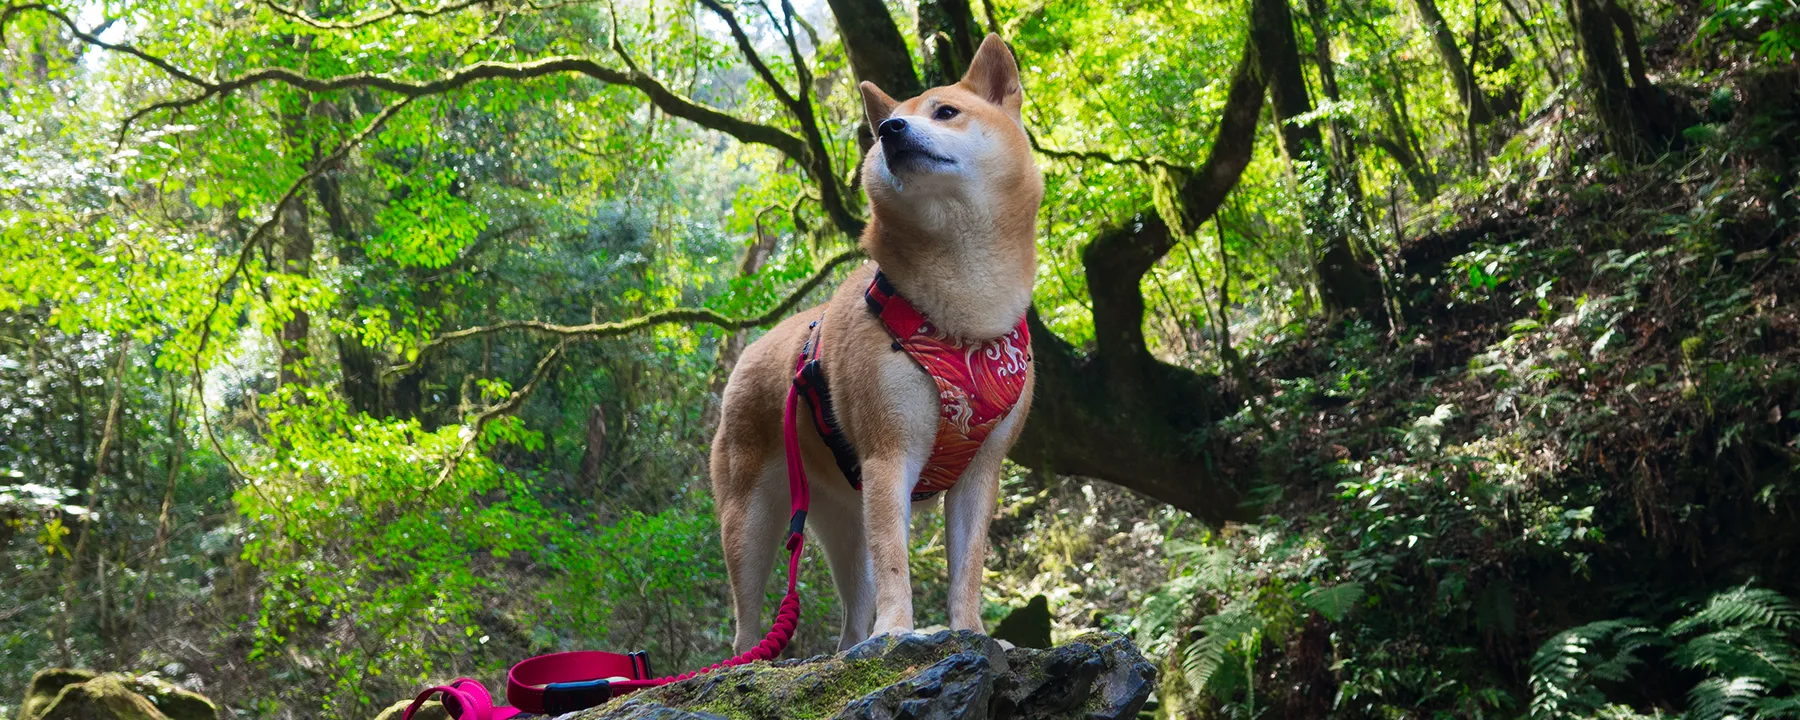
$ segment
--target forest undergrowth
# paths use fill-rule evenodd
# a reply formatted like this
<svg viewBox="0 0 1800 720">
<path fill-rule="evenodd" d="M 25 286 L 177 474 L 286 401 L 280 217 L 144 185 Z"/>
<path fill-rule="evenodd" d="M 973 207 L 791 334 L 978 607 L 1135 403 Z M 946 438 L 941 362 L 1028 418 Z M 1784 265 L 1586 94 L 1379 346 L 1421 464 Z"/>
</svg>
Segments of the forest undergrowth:
<svg viewBox="0 0 1800 720">
<path fill-rule="evenodd" d="M 1237 451 L 1260 459 L 1268 484 L 1259 522 L 1175 537 L 1164 547 L 1175 571 L 1131 623 L 1142 643 L 1168 659 L 1161 700 L 1177 714 L 1235 717 L 1793 717 L 1800 709 L 1797 545 L 1800 537 L 1800 248 L 1790 167 L 1800 158 L 1800 76 L 1791 69 L 1743 74 L 1691 99 L 1707 119 L 1687 132 L 1689 147 L 1646 166 L 1626 166 L 1598 148 L 1599 140 L 1553 113 L 1514 138 L 1484 181 L 1441 207 L 1443 228 L 1404 244 L 1391 260 L 1405 275 L 1396 287 L 1409 311 L 1385 326 L 1365 321 L 1315 324 L 1304 332 L 1277 333 L 1251 356 L 1259 417 L 1241 412 Z"/>
</svg>

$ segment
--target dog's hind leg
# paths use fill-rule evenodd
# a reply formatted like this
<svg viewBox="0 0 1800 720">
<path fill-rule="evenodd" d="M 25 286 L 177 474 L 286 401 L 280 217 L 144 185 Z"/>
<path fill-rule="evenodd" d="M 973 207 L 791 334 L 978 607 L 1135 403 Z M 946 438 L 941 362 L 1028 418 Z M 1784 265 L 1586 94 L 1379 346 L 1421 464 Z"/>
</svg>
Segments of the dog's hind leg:
<svg viewBox="0 0 1800 720">
<path fill-rule="evenodd" d="M 732 592 L 735 627 L 734 649 L 738 654 L 755 647 L 766 635 L 770 625 L 761 618 L 768 582 L 787 525 L 785 493 L 786 489 L 784 459 L 778 454 L 763 456 L 748 448 L 733 448 L 734 456 L 722 462 L 716 456 L 713 465 L 715 491 L 725 559 Z"/>
<path fill-rule="evenodd" d="M 837 491 L 816 492 L 812 495 L 815 507 L 811 529 L 823 546 L 838 594 L 843 616 L 838 650 L 845 650 L 868 637 L 875 612 L 874 573 L 865 536 L 860 499 L 854 494 L 841 489 Z"/>
</svg>

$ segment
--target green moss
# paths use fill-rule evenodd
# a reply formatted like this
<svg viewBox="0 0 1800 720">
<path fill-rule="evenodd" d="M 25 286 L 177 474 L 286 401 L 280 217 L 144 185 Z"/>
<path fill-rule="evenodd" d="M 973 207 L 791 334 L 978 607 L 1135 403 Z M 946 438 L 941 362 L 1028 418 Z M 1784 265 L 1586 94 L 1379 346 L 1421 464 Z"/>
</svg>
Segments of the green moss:
<svg viewBox="0 0 1800 720">
<path fill-rule="evenodd" d="M 806 720 L 833 716 L 851 701 L 899 681 L 904 674 L 879 660 L 846 661 L 827 668 L 811 665 L 757 670 L 740 695 L 714 698 L 694 709 L 724 716 L 733 720 L 763 720 L 767 718 Z"/>
</svg>

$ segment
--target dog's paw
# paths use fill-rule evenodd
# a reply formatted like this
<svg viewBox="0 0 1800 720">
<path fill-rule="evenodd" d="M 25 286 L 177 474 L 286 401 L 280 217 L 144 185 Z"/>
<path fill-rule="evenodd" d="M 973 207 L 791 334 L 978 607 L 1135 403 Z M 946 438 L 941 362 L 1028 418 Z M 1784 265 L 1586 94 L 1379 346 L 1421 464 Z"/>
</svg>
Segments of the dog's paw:
<svg viewBox="0 0 1800 720">
<path fill-rule="evenodd" d="M 877 625 L 869 634 L 870 639 L 892 636 L 893 637 L 903 637 L 910 634 L 916 634 L 916 630 L 909 626 L 885 626 Z"/>
</svg>

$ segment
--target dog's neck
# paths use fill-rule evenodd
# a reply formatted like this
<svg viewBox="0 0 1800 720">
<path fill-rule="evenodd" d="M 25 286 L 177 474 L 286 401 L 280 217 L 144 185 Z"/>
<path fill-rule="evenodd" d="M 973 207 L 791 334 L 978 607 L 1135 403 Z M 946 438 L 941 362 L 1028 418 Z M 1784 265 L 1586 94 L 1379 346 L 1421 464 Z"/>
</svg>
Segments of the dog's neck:
<svg viewBox="0 0 1800 720">
<path fill-rule="evenodd" d="M 923 219 L 898 217 L 875 208 L 861 244 L 901 294 L 950 337 L 982 341 L 1004 335 L 1016 326 L 1030 304 L 1035 276 L 1035 213 L 1011 213 L 1012 217 L 1000 217 L 969 205 L 942 209 Z"/>
</svg>

